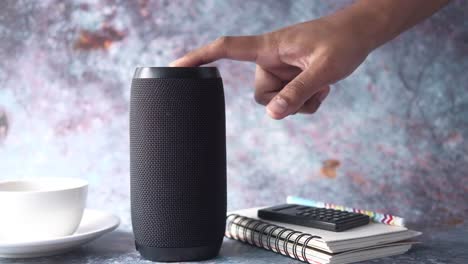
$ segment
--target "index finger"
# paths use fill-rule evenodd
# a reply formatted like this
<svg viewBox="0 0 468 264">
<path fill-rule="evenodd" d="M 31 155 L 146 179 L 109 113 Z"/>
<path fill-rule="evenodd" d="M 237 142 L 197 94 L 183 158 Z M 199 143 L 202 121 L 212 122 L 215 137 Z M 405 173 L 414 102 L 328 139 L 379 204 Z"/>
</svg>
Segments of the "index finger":
<svg viewBox="0 0 468 264">
<path fill-rule="evenodd" d="M 224 58 L 243 61 L 255 61 L 257 57 L 260 36 L 225 36 L 225 37 L 221 37 L 211 43 L 194 50 L 182 57 L 171 63 L 170 66 L 175 67 L 193 67 L 205 64 Z"/>
</svg>

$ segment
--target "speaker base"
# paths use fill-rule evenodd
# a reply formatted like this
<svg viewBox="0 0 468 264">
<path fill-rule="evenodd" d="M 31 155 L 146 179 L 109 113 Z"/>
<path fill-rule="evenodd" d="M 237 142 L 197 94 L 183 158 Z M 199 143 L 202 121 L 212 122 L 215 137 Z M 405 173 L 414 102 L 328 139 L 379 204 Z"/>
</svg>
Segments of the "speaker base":
<svg viewBox="0 0 468 264">
<path fill-rule="evenodd" d="M 135 242 L 135 245 L 137 250 L 143 258 L 151 261 L 164 262 L 196 261 L 205 260 L 213 258 L 217 256 L 221 247 L 221 243 L 214 245 L 197 247 L 183 248 L 160 248 L 143 246 Z"/>
</svg>

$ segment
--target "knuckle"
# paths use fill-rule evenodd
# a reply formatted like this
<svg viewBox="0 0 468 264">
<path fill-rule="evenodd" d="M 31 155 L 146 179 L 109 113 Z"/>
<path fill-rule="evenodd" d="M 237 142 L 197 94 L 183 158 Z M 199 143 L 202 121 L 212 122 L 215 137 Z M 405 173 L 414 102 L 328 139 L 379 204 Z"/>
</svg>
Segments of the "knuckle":
<svg viewBox="0 0 468 264">
<path fill-rule="evenodd" d="M 326 50 L 320 54 L 320 66 L 322 66 L 322 68 L 330 70 L 330 69 L 333 70 L 336 68 L 338 61 L 334 55 L 332 51 Z"/>
<path fill-rule="evenodd" d="M 287 102 L 290 105 L 298 105 L 299 98 L 300 98 L 298 93 L 297 90 L 292 87 L 288 89 L 285 89 L 281 95 Z"/>
<path fill-rule="evenodd" d="M 230 41 L 231 37 L 227 36 L 221 36 L 217 38 L 214 42 L 215 45 L 219 47 L 225 47 L 228 43 Z"/>
<path fill-rule="evenodd" d="M 259 35 L 258 38 L 259 48 L 266 52 L 269 52 L 277 50 L 279 53 L 280 56 L 283 49 L 279 49 L 278 38 L 274 33 L 265 33 L 267 34 Z"/>
<path fill-rule="evenodd" d="M 297 80 L 293 82 L 287 85 L 287 86 L 283 91 L 282 96 L 286 97 L 284 98 L 290 102 L 287 102 L 294 105 L 297 104 L 301 101 L 301 91 L 303 91 L 304 90 L 306 86 L 304 82 L 299 80 Z"/>
<path fill-rule="evenodd" d="M 318 100 L 313 99 L 309 99 L 304 105 L 301 109 L 303 112 L 304 113 L 308 114 L 312 114 L 316 112 L 319 108 L 321 104 Z"/>
<path fill-rule="evenodd" d="M 255 93 L 254 96 L 254 98 L 255 102 L 261 105 L 267 105 L 268 103 L 267 99 L 263 94 L 259 93 Z"/>
<path fill-rule="evenodd" d="M 334 59 L 331 53 L 332 52 L 327 51 L 323 51 L 321 55 L 320 53 L 320 64 L 325 67 L 329 67 L 329 66 L 334 64 Z"/>
<path fill-rule="evenodd" d="M 311 114 L 313 114 L 317 112 L 320 106 L 320 103 L 314 106 L 312 107 L 314 108 L 308 109 L 310 110 L 306 113 Z"/>
<path fill-rule="evenodd" d="M 294 80 L 291 84 L 291 85 L 293 89 L 293 90 L 297 91 L 301 91 L 305 89 L 306 89 L 306 83 L 302 80 L 298 78 L 299 79 Z"/>
<path fill-rule="evenodd" d="M 327 49 L 319 53 L 317 61 L 317 69 L 322 77 L 329 83 L 334 83 L 343 78 L 345 74 L 344 74 L 342 69 L 342 65 L 339 58 L 334 51 L 328 50 Z"/>
<path fill-rule="evenodd" d="M 307 107 L 304 107 L 300 109 L 299 112 L 299 113 L 304 114 L 313 114 L 315 111 L 314 110 Z"/>
<path fill-rule="evenodd" d="M 214 49 L 218 50 L 220 52 L 225 56 L 228 51 L 228 47 L 230 40 L 231 42 L 232 37 L 228 36 L 219 36 L 213 43 Z"/>
</svg>

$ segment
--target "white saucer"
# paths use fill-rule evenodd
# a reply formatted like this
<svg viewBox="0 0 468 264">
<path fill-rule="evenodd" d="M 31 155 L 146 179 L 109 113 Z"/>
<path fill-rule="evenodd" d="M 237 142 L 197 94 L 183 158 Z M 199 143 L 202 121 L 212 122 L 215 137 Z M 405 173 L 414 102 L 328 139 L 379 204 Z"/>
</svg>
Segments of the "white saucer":
<svg viewBox="0 0 468 264">
<path fill-rule="evenodd" d="M 102 211 L 87 209 L 85 209 L 81 223 L 77 230 L 73 235 L 48 239 L 31 241 L 9 241 L 3 240 L 0 236 L 0 258 L 29 258 L 55 255 L 69 251 L 76 247 L 89 242 L 99 237 L 108 232 L 112 231 L 118 227 L 120 220 L 117 216 Z"/>
</svg>

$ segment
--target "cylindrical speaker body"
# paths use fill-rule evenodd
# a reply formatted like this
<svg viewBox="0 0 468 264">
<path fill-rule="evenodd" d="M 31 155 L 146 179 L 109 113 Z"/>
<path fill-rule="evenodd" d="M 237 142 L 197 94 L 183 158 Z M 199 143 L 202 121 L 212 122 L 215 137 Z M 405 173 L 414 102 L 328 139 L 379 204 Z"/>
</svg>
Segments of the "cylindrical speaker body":
<svg viewBox="0 0 468 264">
<path fill-rule="evenodd" d="M 226 163 L 225 110 L 222 80 L 217 69 L 213 67 L 185 68 L 153 67 L 137 68 L 132 82 L 130 108 L 130 152 L 131 204 L 132 224 L 137 249 L 144 258 L 155 261 L 184 261 L 208 259 L 218 254 L 223 238 L 226 214 Z"/>
</svg>

